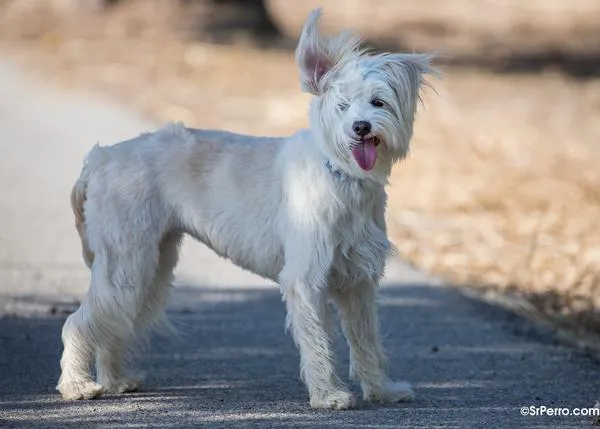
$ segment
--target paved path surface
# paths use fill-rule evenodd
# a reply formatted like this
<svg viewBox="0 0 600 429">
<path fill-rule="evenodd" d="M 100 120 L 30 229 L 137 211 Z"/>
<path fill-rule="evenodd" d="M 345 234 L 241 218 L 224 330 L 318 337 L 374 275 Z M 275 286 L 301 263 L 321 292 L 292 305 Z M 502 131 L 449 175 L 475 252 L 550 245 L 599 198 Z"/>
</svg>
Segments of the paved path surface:
<svg viewBox="0 0 600 429">
<path fill-rule="evenodd" d="M 88 274 L 80 258 L 79 244 L 69 207 L 69 190 L 78 173 L 84 153 L 96 142 L 112 143 L 154 126 L 132 113 L 93 98 L 52 93 L 24 81 L 14 69 L 0 61 L 0 307 L 0 427 L 55 428 L 120 427 L 295 427 L 310 428 L 483 427 L 575 427 L 592 425 L 591 417 L 521 417 L 521 406 L 590 407 L 600 395 L 600 367 L 584 354 L 555 344 L 551 335 L 519 318 L 437 285 L 429 278 L 393 260 L 382 291 L 382 318 L 394 377 L 413 382 L 418 398 L 411 404 L 380 406 L 359 403 L 359 409 L 342 412 L 320 412 L 309 410 L 306 391 L 298 379 L 298 356 L 289 336 L 283 334 L 284 309 L 275 286 L 221 261 L 194 243 L 186 243 L 170 312 L 181 331 L 181 338 L 156 338 L 139 363 L 148 376 L 143 391 L 125 396 L 109 396 L 89 402 L 63 402 L 53 389 L 59 374 L 60 332 L 66 314 L 87 288 Z M 338 350 L 347 369 L 347 352 L 341 343 Z"/>
</svg>

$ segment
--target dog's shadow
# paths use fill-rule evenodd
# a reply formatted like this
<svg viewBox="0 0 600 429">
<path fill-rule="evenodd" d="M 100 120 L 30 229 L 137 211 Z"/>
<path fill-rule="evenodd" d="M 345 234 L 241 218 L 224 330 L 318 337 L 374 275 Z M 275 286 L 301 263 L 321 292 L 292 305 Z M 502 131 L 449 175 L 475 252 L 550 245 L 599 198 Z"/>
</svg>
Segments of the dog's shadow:
<svg viewBox="0 0 600 429">
<path fill-rule="evenodd" d="M 444 421 L 460 424 L 490 421 L 523 405 L 548 404 L 555 399 L 547 381 L 557 377 L 566 379 L 560 397 L 585 405 L 588 392 L 572 379 L 599 377 L 600 371 L 582 355 L 570 351 L 578 365 L 562 365 L 559 373 L 548 361 L 548 355 L 567 353 L 554 343 L 552 336 L 515 316 L 465 297 L 452 290 L 418 284 L 389 286 L 382 289 L 381 320 L 393 378 L 412 381 L 418 398 L 413 403 L 385 406 L 358 402 L 358 409 L 345 412 L 318 412 L 310 410 L 306 390 L 298 375 L 299 357 L 291 337 L 284 333 L 285 308 L 277 289 L 176 287 L 169 313 L 180 335 L 156 335 L 138 361 L 138 367 L 147 374 L 141 391 L 125 395 L 108 395 L 95 401 L 63 402 L 54 390 L 59 374 L 60 334 L 65 315 L 52 314 L 29 317 L 6 316 L 0 319 L 0 414 L 9 417 L 2 423 L 35 427 L 80 427 L 85 424 L 124 425 L 132 421 L 179 427 L 204 421 L 219 426 L 276 422 L 283 426 L 373 427 L 376 422 L 382 422 L 379 427 L 392 427 L 410 416 L 412 428 L 431 423 L 431 413 L 444 408 Z M 348 354 L 341 333 L 336 340 L 341 374 L 347 380 Z M 472 411 L 483 408 L 494 411 L 486 416 Z M 589 366 L 589 372 L 581 374 L 581 362 Z M 352 383 L 351 388 L 359 395 L 359 387 Z"/>
</svg>

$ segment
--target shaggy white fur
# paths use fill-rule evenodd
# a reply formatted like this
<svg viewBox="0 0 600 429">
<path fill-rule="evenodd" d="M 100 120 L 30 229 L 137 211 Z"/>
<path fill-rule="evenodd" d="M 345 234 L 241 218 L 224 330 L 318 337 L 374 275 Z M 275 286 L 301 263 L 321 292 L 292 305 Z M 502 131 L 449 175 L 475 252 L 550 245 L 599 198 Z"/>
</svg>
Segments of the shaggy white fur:
<svg viewBox="0 0 600 429">
<path fill-rule="evenodd" d="M 378 330 L 376 290 L 392 247 L 386 236 L 384 187 L 393 164 L 407 155 L 423 74 L 429 72 L 430 55 L 392 54 L 370 55 L 358 48 L 358 38 L 348 34 L 326 39 L 317 31 L 318 9 L 309 16 L 296 51 L 303 89 L 314 95 L 310 113 L 310 128 L 285 138 L 250 137 L 222 131 L 196 130 L 175 124 L 110 147 L 95 147 L 88 156 L 81 175 L 73 189 L 72 200 L 85 261 L 91 269 L 91 286 L 79 309 L 68 318 L 63 329 L 64 352 L 61 361 L 62 373 L 57 388 L 66 399 L 92 398 L 106 392 L 124 392 L 136 389 L 140 380 L 126 369 L 127 355 L 149 328 L 161 322 L 182 236 L 187 233 L 241 267 L 278 282 L 287 308 L 287 326 L 300 350 L 300 372 L 308 388 L 311 407 L 345 409 L 354 405 L 354 398 L 337 375 L 330 340 L 330 301 L 336 305 L 351 352 L 351 375 L 361 382 L 365 400 L 391 402 L 408 400 L 413 396 L 409 384 L 390 381 Z M 95 360 L 97 380 L 93 379 L 92 364 Z"/>
</svg>

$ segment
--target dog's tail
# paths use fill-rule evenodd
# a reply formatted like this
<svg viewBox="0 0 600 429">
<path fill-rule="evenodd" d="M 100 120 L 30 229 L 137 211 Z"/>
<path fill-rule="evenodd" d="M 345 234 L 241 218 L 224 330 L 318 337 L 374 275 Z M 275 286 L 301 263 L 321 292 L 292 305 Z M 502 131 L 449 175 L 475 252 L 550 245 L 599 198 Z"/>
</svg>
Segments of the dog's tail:
<svg viewBox="0 0 600 429">
<path fill-rule="evenodd" d="M 84 207 L 84 204 L 86 200 L 87 182 L 87 176 L 85 168 L 80 177 L 73 187 L 71 194 L 71 205 L 75 218 L 75 224 L 81 240 L 83 258 L 87 266 L 91 268 L 91 266 L 94 260 L 94 254 L 89 247 L 86 231 Z"/>
</svg>

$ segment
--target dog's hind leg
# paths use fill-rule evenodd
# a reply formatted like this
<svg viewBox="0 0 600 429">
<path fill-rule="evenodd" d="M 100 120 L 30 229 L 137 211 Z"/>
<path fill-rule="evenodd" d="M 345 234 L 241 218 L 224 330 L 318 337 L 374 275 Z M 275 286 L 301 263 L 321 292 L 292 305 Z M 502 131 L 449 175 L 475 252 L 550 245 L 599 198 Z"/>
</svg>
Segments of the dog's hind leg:
<svg viewBox="0 0 600 429">
<path fill-rule="evenodd" d="M 164 236 L 160 243 L 159 252 L 159 259 L 157 268 L 151 287 L 144 290 L 142 302 L 142 306 L 136 320 L 136 329 L 141 335 L 150 328 L 164 328 L 171 329 L 164 312 L 167 302 L 173 279 L 173 271 L 177 264 L 179 256 L 179 248 L 182 242 L 183 234 L 179 232 L 170 232 Z"/>
<path fill-rule="evenodd" d="M 61 362 L 62 374 L 57 387 L 65 399 L 87 399 L 101 395 L 104 391 L 115 392 L 129 390 L 121 377 L 125 349 L 135 338 L 135 319 L 138 312 L 138 295 L 143 284 L 139 275 L 132 275 L 130 266 L 123 257 L 111 257 L 111 264 L 107 264 L 103 252 L 97 252 L 92 269 L 92 281 L 90 289 L 81 306 L 67 321 L 63 330 L 64 353 Z M 91 382 L 91 363 L 96 357 L 97 383 Z"/>
<path fill-rule="evenodd" d="M 139 275 L 132 275 L 132 267 L 140 264 L 128 264 L 122 255 L 116 255 L 113 249 L 96 252 L 92 267 L 90 288 L 80 308 L 66 320 L 62 335 L 64 350 L 61 362 L 62 373 L 57 388 L 66 399 L 87 399 L 98 396 L 105 391 L 114 391 L 114 384 L 121 369 L 124 347 L 135 335 L 134 322 L 137 312 L 138 288 L 143 285 Z M 98 384 L 92 383 L 91 366 L 95 356 L 96 360 Z M 130 259 L 141 259 L 134 257 Z"/>
<path fill-rule="evenodd" d="M 141 379 L 129 370 L 126 364 L 131 360 L 134 347 L 146 333 L 145 324 L 140 322 L 141 314 L 145 314 L 147 297 L 154 294 L 154 280 L 159 269 L 160 253 L 158 240 L 132 240 L 128 246 L 119 245 L 119 254 L 113 249 L 108 271 L 110 282 L 107 288 L 102 288 L 98 293 L 98 300 L 95 306 L 100 316 L 94 321 L 98 330 L 96 365 L 97 379 L 107 392 L 120 393 L 136 390 Z"/>
<path fill-rule="evenodd" d="M 92 330 L 90 325 L 91 309 L 86 296 L 81 305 L 80 308 L 67 318 L 62 331 L 62 338 L 64 349 L 60 363 L 62 372 L 57 387 L 64 399 L 90 399 L 101 395 L 104 390 L 102 386 L 94 382 L 91 368 L 94 355 L 94 343 Z"/>
<path fill-rule="evenodd" d="M 154 274 L 148 284 L 146 278 L 140 281 L 144 282 L 143 287 L 135 289 L 139 292 L 135 298 L 135 316 L 131 318 L 132 326 L 132 332 L 123 336 L 115 335 L 112 340 L 103 342 L 99 348 L 96 364 L 99 382 L 108 392 L 121 393 L 136 390 L 142 380 L 142 376 L 131 371 L 126 365 L 135 355 L 141 343 L 147 338 L 150 328 L 160 327 L 158 328 L 170 327 L 163 312 L 167 302 L 173 276 L 173 272 L 178 260 L 179 247 L 182 237 L 182 233 L 169 233 L 164 236 L 160 243 L 158 261 Z M 152 262 L 153 257 L 143 258 Z"/>
<path fill-rule="evenodd" d="M 375 285 L 364 282 L 342 290 L 333 290 L 331 295 L 338 309 L 344 333 L 350 347 L 350 378 L 360 380 L 363 391 L 364 399 L 375 402 L 401 402 L 410 401 L 413 397 L 413 393 L 408 383 L 391 381 L 387 374 L 387 360 L 381 343 L 379 331 L 379 323 L 377 315 L 376 290 Z"/>
<path fill-rule="evenodd" d="M 61 362 L 62 374 L 57 388 L 66 399 L 87 399 L 100 395 L 103 391 L 120 392 L 136 389 L 138 381 L 125 375 L 124 366 L 127 351 L 138 335 L 136 323 L 142 309 L 144 295 L 151 286 L 157 271 L 159 256 L 159 239 L 153 240 L 147 236 L 137 241 L 133 232 L 127 237 L 120 237 L 117 244 L 107 245 L 104 241 L 102 249 L 94 249 L 95 257 L 92 267 L 92 277 L 90 289 L 81 306 L 67 321 L 63 330 L 64 353 Z M 90 366 L 95 356 L 98 385 L 92 382 Z"/>
</svg>

